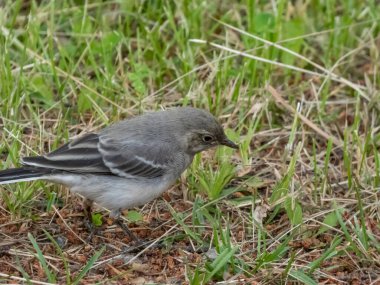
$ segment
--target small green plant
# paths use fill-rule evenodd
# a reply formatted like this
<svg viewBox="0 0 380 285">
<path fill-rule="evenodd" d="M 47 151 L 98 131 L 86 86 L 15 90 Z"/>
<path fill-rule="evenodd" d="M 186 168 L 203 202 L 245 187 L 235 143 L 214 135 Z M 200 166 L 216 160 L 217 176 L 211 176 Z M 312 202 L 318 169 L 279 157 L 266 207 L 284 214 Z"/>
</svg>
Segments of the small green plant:
<svg viewBox="0 0 380 285">
<path fill-rule="evenodd" d="M 99 227 L 103 224 L 102 217 L 103 217 L 101 213 L 92 213 L 91 216 L 91 221 L 94 226 Z"/>
<path fill-rule="evenodd" d="M 238 273 L 234 270 L 240 271 L 242 267 L 235 266 L 237 259 L 235 258 L 235 254 L 238 250 L 238 247 L 232 245 L 230 234 L 230 228 L 227 226 L 224 230 L 218 222 L 217 218 L 212 220 L 215 222 L 212 224 L 214 233 L 212 242 L 213 246 L 209 249 L 207 254 L 208 258 L 204 266 L 196 268 L 191 276 L 189 276 L 190 284 L 206 284 L 211 281 L 222 281 L 225 273 L 231 271 L 231 273 Z M 218 215 L 221 215 L 220 211 L 217 210 Z"/>
<path fill-rule="evenodd" d="M 57 275 L 54 271 L 49 268 L 48 263 L 44 255 L 37 242 L 31 233 L 28 233 L 28 237 L 31 243 L 36 252 L 36 255 L 35 255 L 39 262 L 47 278 L 50 283 L 56 283 L 57 279 Z"/>
<path fill-rule="evenodd" d="M 65 284 L 71 285 L 76 285 L 80 283 L 102 254 L 106 248 L 104 247 L 94 253 L 92 257 L 89 259 L 85 265 L 74 277 L 70 268 L 70 264 L 61 247 L 50 233 L 45 230 L 43 231 L 47 237 L 54 246 L 56 252 L 60 257 L 63 263 L 64 270 L 66 274 L 66 280 Z M 56 275 L 52 273 L 50 269 L 47 264 L 47 262 L 42 253 L 36 241 L 32 235 L 28 233 L 28 236 L 31 241 L 33 246 L 37 252 L 37 257 L 41 264 L 44 271 L 48 278 L 49 282 L 54 282 L 50 280 L 56 280 Z"/>
<path fill-rule="evenodd" d="M 208 195 L 209 199 L 213 200 L 218 198 L 225 187 L 230 181 L 234 176 L 235 171 L 235 166 L 228 162 L 220 162 L 218 169 L 214 170 L 210 164 L 207 169 L 199 171 L 198 176 L 199 181 L 201 189 Z"/>
<path fill-rule="evenodd" d="M 206 194 L 210 200 L 214 200 L 220 197 L 220 195 L 225 188 L 231 180 L 235 175 L 236 169 L 236 165 L 227 159 L 232 155 L 231 149 L 227 149 L 226 147 L 219 147 L 216 152 L 216 168 L 214 168 L 212 164 L 205 163 L 205 165 L 202 165 L 199 160 L 199 157 L 195 159 L 194 167 L 193 165 L 192 169 L 193 173 L 197 182 L 191 181 L 194 183 L 194 187 L 198 188 L 202 192 Z"/>
</svg>

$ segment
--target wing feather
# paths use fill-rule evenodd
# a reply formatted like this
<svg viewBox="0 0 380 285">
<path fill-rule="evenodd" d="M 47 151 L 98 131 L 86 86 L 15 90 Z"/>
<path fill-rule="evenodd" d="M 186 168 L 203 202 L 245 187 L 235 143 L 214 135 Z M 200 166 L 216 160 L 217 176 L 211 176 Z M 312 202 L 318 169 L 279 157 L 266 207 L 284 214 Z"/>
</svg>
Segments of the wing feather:
<svg viewBox="0 0 380 285">
<path fill-rule="evenodd" d="M 123 145 L 115 142 L 108 138 L 106 139 L 101 138 L 98 146 L 99 150 L 103 157 L 104 162 L 113 173 L 126 177 L 136 176 L 150 178 L 158 177 L 164 174 L 167 169 L 165 166 L 145 158 L 146 152 L 144 154 L 144 144 L 141 148 L 142 143 L 137 145 L 135 141 L 125 142 Z"/>
<path fill-rule="evenodd" d="M 100 136 L 97 134 L 91 133 L 70 142 L 44 156 L 30 157 L 23 158 L 22 163 L 26 165 L 44 168 L 61 170 L 79 173 L 91 173 L 114 174 L 122 177 L 135 178 L 154 178 L 164 175 L 167 170 L 164 162 L 160 161 L 160 153 L 162 150 L 153 146 L 145 146 L 133 140 L 127 141 L 122 143 L 116 142 L 107 136 Z"/>
</svg>

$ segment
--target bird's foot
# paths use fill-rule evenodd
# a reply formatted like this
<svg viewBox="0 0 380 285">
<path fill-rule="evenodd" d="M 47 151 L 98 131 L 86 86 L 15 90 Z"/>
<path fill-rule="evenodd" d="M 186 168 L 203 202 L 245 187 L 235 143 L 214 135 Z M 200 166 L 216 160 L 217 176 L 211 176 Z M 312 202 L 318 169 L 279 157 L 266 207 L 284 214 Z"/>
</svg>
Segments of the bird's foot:
<svg viewBox="0 0 380 285">
<path fill-rule="evenodd" d="M 91 242 L 94 235 L 98 234 L 99 230 L 92 222 L 91 220 L 85 219 L 84 224 L 89 234 L 87 238 L 86 237 L 86 242 L 89 243 Z"/>
<path fill-rule="evenodd" d="M 163 247 L 164 245 L 159 241 L 157 242 L 156 240 L 150 241 L 145 241 L 139 240 L 138 242 L 134 242 L 133 245 L 129 246 L 124 246 L 122 249 L 123 254 L 126 254 L 137 253 L 143 250 L 148 248 L 151 249 L 159 249 Z"/>
<path fill-rule="evenodd" d="M 123 230 L 125 234 L 127 234 L 132 241 L 137 245 L 141 244 L 142 243 L 140 239 L 130 230 L 126 224 L 124 224 L 123 220 L 119 217 L 117 217 L 115 221 L 116 224 Z"/>
<path fill-rule="evenodd" d="M 115 224 L 116 224 L 123 230 L 125 234 L 129 236 L 129 237 L 133 242 L 137 244 L 141 243 L 138 237 L 128 228 L 127 223 L 126 225 L 121 217 L 121 209 L 116 209 L 118 210 L 113 210 L 111 211 L 109 216 L 113 219 Z"/>
</svg>

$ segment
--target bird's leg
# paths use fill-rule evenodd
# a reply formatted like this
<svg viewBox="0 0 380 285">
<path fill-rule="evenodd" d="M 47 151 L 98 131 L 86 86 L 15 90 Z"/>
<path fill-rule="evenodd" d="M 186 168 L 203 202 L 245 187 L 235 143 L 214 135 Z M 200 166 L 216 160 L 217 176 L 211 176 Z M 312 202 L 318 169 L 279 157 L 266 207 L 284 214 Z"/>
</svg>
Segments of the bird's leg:
<svg viewBox="0 0 380 285">
<path fill-rule="evenodd" d="M 114 219 L 115 223 L 135 242 L 138 244 L 140 244 L 141 243 L 139 239 L 137 237 L 128 227 L 123 221 L 121 217 L 121 210 L 117 210 L 116 212 L 115 210 L 110 213 L 110 217 Z"/>
<path fill-rule="evenodd" d="M 85 214 L 90 223 L 92 224 L 92 209 L 93 201 L 89 199 L 85 199 L 83 203 L 83 206 Z"/>
<path fill-rule="evenodd" d="M 115 224 L 116 224 L 133 240 L 134 244 L 134 245 L 126 247 L 123 249 L 123 253 L 127 254 L 128 253 L 134 253 L 139 251 L 147 247 L 152 248 L 160 248 L 163 246 L 160 242 L 153 245 L 151 241 L 147 242 L 143 241 L 136 236 L 128 227 L 123 221 L 121 217 L 121 210 L 114 210 L 110 212 L 110 217 L 114 219 Z"/>
<path fill-rule="evenodd" d="M 87 219 L 84 223 L 87 228 L 89 232 L 89 237 L 88 235 L 87 241 L 90 241 L 96 232 L 97 230 L 93 224 L 92 221 L 92 209 L 93 201 L 89 199 L 85 199 L 83 203 L 84 212 Z"/>
</svg>

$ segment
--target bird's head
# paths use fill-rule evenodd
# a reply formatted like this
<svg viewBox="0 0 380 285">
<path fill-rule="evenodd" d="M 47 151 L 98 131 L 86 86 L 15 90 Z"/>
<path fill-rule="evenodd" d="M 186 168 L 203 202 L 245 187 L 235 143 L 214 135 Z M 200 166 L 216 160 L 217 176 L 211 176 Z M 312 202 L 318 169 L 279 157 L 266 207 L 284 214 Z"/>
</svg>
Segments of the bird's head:
<svg viewBox="0 0 380 285">
<path fill-rule="evenodd" d="M 194 154 L 219 145 L 224 145 L 238 150 L 238 145 L 228 139 L 222 127 L 218 122 L 215 117 L 208 112 L 204 110 L 193 108 L 181 108 L 182 114 L 179 115 L 178 119 L 182 121 L 182 125 L 184 133 L 182 137 L 185 141 L 187 152 L 191 154 Z"/>
</svg>

